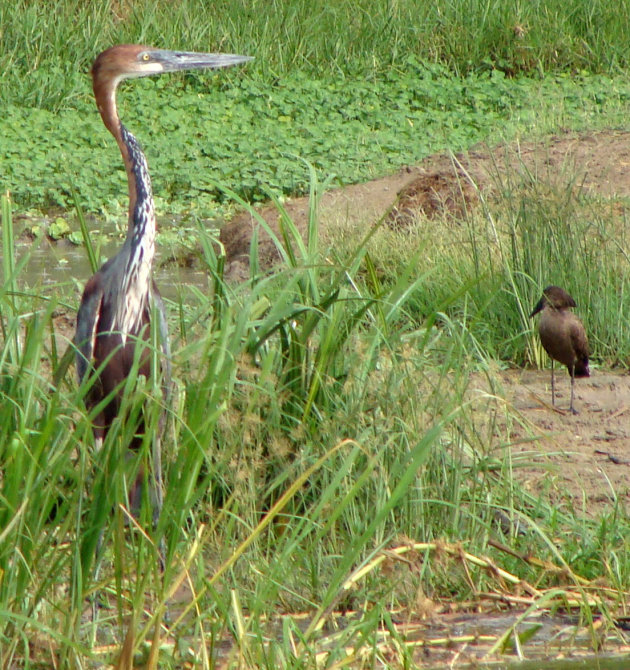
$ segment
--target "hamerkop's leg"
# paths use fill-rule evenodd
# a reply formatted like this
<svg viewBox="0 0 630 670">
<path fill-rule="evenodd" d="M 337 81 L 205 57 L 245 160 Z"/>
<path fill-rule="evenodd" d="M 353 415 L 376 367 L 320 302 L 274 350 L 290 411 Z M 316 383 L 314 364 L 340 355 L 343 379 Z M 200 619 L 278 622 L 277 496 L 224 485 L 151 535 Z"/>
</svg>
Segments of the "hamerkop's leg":
<svg viewBox="0 0 630 670">
<path fill-rule="evenodd" d="M 575 410 L 573 405 L 574 401 L 574 389 L 575 371 L 575 367 L 570 367 L 571 385 L 570 408 L 571 413 L 574 414 L 579 413 Z"/>
</svg>

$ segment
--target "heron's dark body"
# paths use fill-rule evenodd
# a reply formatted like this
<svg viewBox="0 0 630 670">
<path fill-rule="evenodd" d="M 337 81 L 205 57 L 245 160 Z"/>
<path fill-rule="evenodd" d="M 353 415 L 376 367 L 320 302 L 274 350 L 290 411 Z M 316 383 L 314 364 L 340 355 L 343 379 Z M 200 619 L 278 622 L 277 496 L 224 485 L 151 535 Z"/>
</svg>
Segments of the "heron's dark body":
<svg viewBox="0 0 630 670">
<path fill-rule="evenodd" d="M 92 354 L 92 369 L 101 371 L 86 398 L 86 407 L 91 408 L 97 405 L 105 398 L 111 397 L 110 401 L 94 419 L 94 432 L 97 439 L 104 440 L 108 430 L 114 420 L 119 414 L 124 385 L 133 367 L 137 365 L 137 374 L 148 378 L 152 372 L 148 350 L 145 344 L 150 336 L 150 311 L 148 303 L 143 309 L 140 316 L 139 327 L 129 333 L 124 344 L 122 336 L 116 327 L 115 320 L 116 306 L 112 301 L 105 299 L 100 288 L 104 282 L 102 272 L 107 270 L 107 263 L 92 277 L 86 286 L 77 320 L 82 323 L 84 313 L 91 310 L 95 302 L 101 297 Z M 161 298 L 154 282 L 151 289 L 159 311 L 163 310 Z M 89 368 L 82 356 L 78 364 L 79 374 L 81 381 Z M 138 436 L 132 440 L 131 448 L 139 447 L 144 427 L 142 423 L 138 427 Z M 163 344 L 168 355 L 167 340 Z M 81 333 L 77 328 L 77 341 Z M 141 352 L 136 351 L 138 346 L 142 348 Z"/>
</svg>

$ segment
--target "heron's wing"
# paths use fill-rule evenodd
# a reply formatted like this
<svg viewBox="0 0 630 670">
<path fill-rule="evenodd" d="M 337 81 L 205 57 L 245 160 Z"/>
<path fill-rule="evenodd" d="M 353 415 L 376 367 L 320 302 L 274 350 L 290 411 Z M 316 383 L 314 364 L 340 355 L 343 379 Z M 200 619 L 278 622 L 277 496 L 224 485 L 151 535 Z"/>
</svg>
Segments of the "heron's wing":
<svg viewBox="0 0 630 670">
<path fill-rule="evenodd" d="M 77 316 L 77 327 L 74 342 L 77 350 L 76 355 L 76 364 L 79 383 L 83 381 L 88 369 L 92 362 L 103 297 L 103 291 L 98 273 L 92 277 L 86 285 Z"/>
</svg>

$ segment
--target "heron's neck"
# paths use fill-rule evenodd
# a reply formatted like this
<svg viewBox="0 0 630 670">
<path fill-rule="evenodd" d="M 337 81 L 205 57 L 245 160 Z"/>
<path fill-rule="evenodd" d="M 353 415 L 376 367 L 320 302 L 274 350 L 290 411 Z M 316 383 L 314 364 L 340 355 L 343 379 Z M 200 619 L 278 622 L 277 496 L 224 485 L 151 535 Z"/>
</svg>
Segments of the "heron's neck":
<svg viewBox="0 0 630 670">
<path fill-rule="evenodd" d="M 127 175 L 129 192 L 128 241 L 132 246 L 138 245 L 146 238 L 152 247 L 155 236 L 155 217 L 150 176 L 145 156 L 136 138 L 121 122 L 117 111 L 116 98 L 116 90 L 121 77 L 108 78 L 97 74 L 92 81 L 98 108 L 105 126 L 114 136 L 121 152 Z"/>
<path fill-rule="evenodd" d="M 155 215 L 151 181 L 145 156 L 136 138 L 124 125 L 120 123 L 120 138 L 119 143 L 126 169 L 128 182 L 129 196 L 128 237 L 132 237 L 133 244 L 139 244 L 145 236 L 153 240 L 155 236 Z"/>
<path fill-rule="evenodd" d="M 129 188 L 129 219 L 127 235 L 122 251 L 125 262 L 125 267 L 122 280 L 121 293 L 125 298 L 118 306 L 116 321 L 124 340 L 126 333 L 134 333 L 140 327 L 143 311 L 147 309 L 152 285 L 151 273 L 155 251 L 156 220 L 150 178 L 146 159 L 135 137 L 120 123 L 119 143 L 126 168 Z"/>
</svg>

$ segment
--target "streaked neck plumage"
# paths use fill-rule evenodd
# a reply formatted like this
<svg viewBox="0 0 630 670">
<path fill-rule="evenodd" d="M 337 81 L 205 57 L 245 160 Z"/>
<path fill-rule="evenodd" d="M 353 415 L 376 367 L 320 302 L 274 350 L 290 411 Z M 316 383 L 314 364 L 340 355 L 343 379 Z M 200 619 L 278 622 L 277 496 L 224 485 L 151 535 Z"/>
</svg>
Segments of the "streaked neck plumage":
<svg viewBox="0 0 630 670">
<path fill-rule="evenodd" d="M 155 249 L 156 222 L 150 175 L 146 159 L 135 137 L 121 123 L 121 137 L 130 159 L 126 163 L 130 194 L 127 238 L 120 253 L 124 254 L 125 266 L 122 276 L 122 283 L 119 295 L 123 296 L 116 308 L 114 328 L 121 331 L 124 341 L 127 334 L 137 334 L 140 328 L 142 314 L 148 307 L 152 284 L 151 275 Z"/>
<path fill-rule="evenodd" d="M 94 86 L 96 99 L 105 102 L 98 107 L 104 123 L 116 140 L 121 152 L 127 175 L 129 194 L 128 228 L 125 242 L 116 260 L 122 264 L 119 275 L 121 283 L 111 294 L 116 300 L 112 330 L 120 331 L 124 343 L 128 334 L 137 335 L 140 329 L 143 313 L 148 307 L 152 287 L 151 274 L 155 250 L 156 223 L 151 181 L 145 156 L 136 138 L 120 121 L 117 111 L 115 94 L 118 81 L 109 82 L 109 88 L 102 92 L 98 89 L 103 84 L 95 79 Z"/>
</svg>

